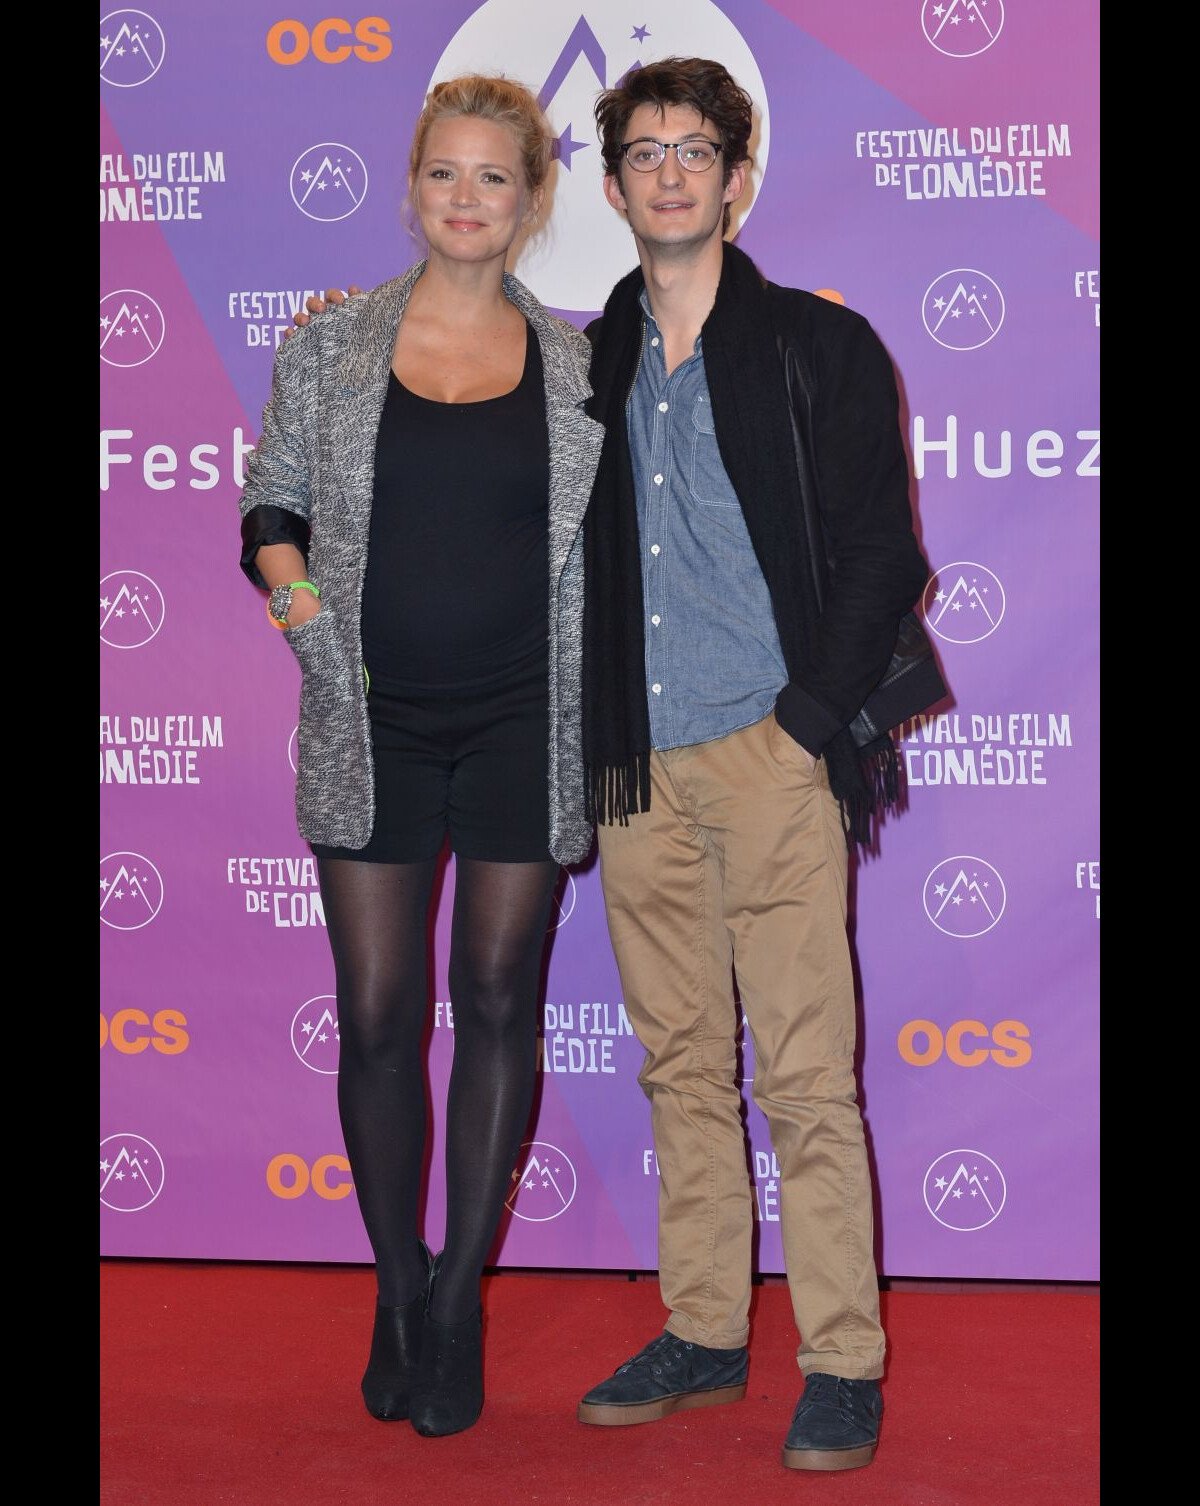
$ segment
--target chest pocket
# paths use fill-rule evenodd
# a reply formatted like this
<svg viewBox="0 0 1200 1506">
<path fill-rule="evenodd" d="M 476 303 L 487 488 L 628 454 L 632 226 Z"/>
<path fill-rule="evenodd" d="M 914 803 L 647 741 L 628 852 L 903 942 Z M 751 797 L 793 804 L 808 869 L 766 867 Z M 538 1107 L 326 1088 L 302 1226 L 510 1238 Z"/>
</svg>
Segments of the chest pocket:
<svg viewBox="0 0 1200 1506">
<path fill-rule="evenodd" d="M 717 444 L 710 399 L 707 395 L 698 395 L 694 402 L 691 418 L 692 427 L 689 484 L 692 498 L 703 506 L 740 508 L 738 500 L 721 461 Z"/>
</svg>

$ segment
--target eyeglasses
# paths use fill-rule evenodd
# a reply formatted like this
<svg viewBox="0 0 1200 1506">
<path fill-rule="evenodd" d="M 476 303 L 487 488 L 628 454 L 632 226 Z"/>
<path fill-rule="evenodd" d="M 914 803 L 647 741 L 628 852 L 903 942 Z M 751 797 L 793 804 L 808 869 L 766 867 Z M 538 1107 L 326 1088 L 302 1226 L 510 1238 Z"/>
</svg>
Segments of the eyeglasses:
<svg viewBox="0 0 1200 1506">
<path fill-rule="evenodd" d="M 641 138 L 621 146 L 620 151 L 632 169 L 643 173 L 657 170 L 664 160 L 667 150 L 674 148 L 679 165 L 688 172 L 697 173 L 706 171 L 713 166 L 721 149 L 720 144 L 700 137 L 674 143 L 664 143 L 648 138 Z"/>
</svg>

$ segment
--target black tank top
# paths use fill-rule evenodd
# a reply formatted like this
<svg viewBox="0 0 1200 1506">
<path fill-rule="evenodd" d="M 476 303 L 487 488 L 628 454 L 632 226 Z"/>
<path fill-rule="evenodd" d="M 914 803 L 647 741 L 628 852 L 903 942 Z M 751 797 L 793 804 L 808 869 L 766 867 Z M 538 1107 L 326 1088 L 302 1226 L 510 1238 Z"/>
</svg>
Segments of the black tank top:
<svg viewBox="0 0 1200 1506">
<path fill-rule="evenodd" d="M 506 395 L 470 403 L 446 404 L 413 394 L 391 373 L 377 438 L 368 561 L 362 605 L 362 641 L 372 687 L 402 695 L 458 694 L 497 689 L 532 675 L 546 662 L 548 631 L 548 511 L 549 457 L 541 355 L 536 334 L 527 325 L 525 366 L 518 386 Z"/>
</svg>

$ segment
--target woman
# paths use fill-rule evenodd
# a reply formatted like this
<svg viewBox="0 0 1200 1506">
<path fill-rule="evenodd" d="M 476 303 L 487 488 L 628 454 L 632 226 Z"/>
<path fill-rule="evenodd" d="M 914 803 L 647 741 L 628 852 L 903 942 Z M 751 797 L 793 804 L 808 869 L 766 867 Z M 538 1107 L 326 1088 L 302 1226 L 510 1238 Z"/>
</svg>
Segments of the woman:
<svg viewBox="0 0 1200 1506">
<path fill-rule="evenodd" d="M 282 346 L 242 500 L 243 569 L 270 592 L 268 611 L 302 664 L 297 820 L 316 855 L 336 974 L 340 1031 L 339 1110 L 356 1189 L 377 1265 L 378 1297 L 363 1396 L 374 1417 L 410 1420 L 426 1436 L 469 1428 L 482 1410 L 480 1281 L 530 1108 L 535 1069 L 536 999 L 548 914 L 559 865 L 581 859 L 591 840 L 584 814 L 579 719 L 582 521 L 604 431 L 584 414 L 588 342 L 503 271 L 509 247 L 538 217 L 550 160 L 551 134 L 532 94 L 512 81 L 471 75 L 439 84 L 428 95 L 411 147 L 409 191 L 429 256 L 402 276 L 332 310 Z M 446 1246 L 434 1262 L 416 1232 L 426 1110 L 420 1045 L 427 1007 L 426 918 L 437 857 L 447 833 L 457 861 L 449 975 L 456 1039 L 447 1113 Z"/>
</svg>

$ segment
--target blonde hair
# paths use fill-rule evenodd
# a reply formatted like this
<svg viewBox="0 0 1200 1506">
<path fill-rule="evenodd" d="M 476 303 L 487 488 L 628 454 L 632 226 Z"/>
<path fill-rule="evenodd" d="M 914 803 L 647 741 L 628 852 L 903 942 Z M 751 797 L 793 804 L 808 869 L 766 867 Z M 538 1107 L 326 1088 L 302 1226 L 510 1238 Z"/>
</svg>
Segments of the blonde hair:
<svg viewBox="0 0 1200 1506">
<path fill-rule="evenodd" d="M 533 94 L 524 85 L 502 76 L 472 74 L 440 82 L 430 90 L 415 128 L 410 154 L 410 180 L 417 177 L 429 128 L 435 120 L 451 117 L 471 116 L 490 120 L 507 127 L 513 134 L 521 155 L 528 189 L 533 193 L 542 187 L 548 175 L 554 138 L 546 118 Z"/>
</svg>

